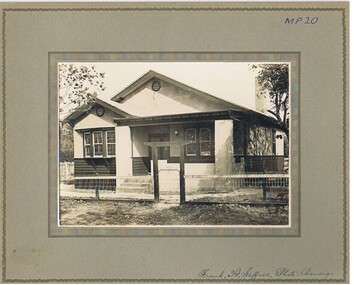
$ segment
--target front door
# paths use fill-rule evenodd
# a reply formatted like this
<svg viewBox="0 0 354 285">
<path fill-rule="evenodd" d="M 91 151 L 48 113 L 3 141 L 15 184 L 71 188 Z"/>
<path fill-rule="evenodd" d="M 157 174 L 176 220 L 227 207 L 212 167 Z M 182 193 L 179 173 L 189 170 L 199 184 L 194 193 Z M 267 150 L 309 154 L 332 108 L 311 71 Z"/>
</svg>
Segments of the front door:
<svg viewBox="0 0 354 285">
<path fill-rule="evenodd" d="M 149 141 L 152 142 L 158 142 L 169 141 L 169 134 L 152 134 L 150 135 L 149 136 Z M 158 147 L 157 149 L 158 155 L 158 159 L 161 160 L 166 160 L 169 158 L 170 152 L 170 147 Z M 151 148 L 149 148 L 149 156 L 150 160 L 152 159 L 152 155 Z"/>
</svg>

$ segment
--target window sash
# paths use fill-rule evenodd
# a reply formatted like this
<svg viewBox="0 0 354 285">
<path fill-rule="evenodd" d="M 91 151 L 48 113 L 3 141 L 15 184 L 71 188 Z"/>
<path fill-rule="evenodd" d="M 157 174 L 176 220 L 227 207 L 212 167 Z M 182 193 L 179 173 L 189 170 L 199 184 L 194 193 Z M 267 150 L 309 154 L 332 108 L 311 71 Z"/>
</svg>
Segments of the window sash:
<svg viewBox="0 0 354 285">
<path fill-rule="evenodd" d="M 197 156 L 198 151 L 197 148 L 197 130 L 195 129 L 189 128 L 191 129 L 186 129 L 186 140 L 191 141 L 193 141 L 193 143 L 187 144 L 186 147 L 186 155 L 189 156 Z M 189 137 L 189 133 L 193 133 L 192 138 Z"/>
<path fill-rule="evenodd" d="M 101 131 L 94 131 L 93 134 L 93 153 L 95 157 L 103 157 L 103 132 Z M 97 142 L 96 140 L 97 137 Z"/>
<path fill-rule="evenodd" d="M 107 131 L 106 133 L 107 143 L 111 143 L 114 144 L 115 142 L 115 131 Z M 109 134 L 113 134 L 113 136 L 109 137 Z M 114 139 L 111 141 L 109 140 Z"/>
<path fill-rule="evenodd" d="M 200 148 L 200 156 L 211 156 L 212 154 L 212 147 L 211 140 L 212 142 L 211 135 L 211 129 L 209 128 L 201 128 L 200 131 L 200 142 L 199 140 Z M 205 132 L 208 134 L 207 137 L 203 136 L 203 132 Z M 206 150 L 204 150 L 204 149 L 206 145 Z"/>
<path fill-rule="evenodd" d="M 106 152 L 107 156 L 115 156 L 115 131 L 107 131 L 106 134 Z M 113 136 L 109 137 L 109 134 L 113 134 Z"/>
<path fill-rule="evenodd" d="M 87 132 L 85 133 L 84 134 L 84 157 L 90 157 L 91 155 L 91 133 Z"/>
</svg>

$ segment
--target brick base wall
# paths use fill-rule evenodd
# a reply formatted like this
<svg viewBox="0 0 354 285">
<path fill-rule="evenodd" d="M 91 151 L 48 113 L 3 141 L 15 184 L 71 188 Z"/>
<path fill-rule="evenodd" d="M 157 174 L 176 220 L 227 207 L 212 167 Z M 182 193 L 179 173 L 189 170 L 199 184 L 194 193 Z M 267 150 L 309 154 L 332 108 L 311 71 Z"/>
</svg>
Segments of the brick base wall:
<svg viewBox="0 0 354 285">
<path fill-rule="evenodd" d="M 75 189 L 94 189 L 98 188 L 100 190 L 115 191 L 116 189 L 116 179 L 75 179 Z"/>
</svg>

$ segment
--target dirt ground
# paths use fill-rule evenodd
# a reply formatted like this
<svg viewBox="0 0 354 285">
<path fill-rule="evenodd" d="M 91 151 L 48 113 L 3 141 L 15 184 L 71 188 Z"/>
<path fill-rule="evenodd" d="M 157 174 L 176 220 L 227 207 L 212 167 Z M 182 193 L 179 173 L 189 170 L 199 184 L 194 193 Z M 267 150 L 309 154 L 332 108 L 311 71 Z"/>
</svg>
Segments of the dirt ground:
<svg viewBox="0 0 354 285">
<path fill-rule="evenodd" d="M 198 204 L 188 203 L 180 205 L 173 203 L 160 203 L 156 204 L 147 202 L 92 201 L 67 198 L 60 201 L 60 224 L 63 225 L 288 225 L 288 206 L 255 206 L 232 204 Z"/>
</svg>

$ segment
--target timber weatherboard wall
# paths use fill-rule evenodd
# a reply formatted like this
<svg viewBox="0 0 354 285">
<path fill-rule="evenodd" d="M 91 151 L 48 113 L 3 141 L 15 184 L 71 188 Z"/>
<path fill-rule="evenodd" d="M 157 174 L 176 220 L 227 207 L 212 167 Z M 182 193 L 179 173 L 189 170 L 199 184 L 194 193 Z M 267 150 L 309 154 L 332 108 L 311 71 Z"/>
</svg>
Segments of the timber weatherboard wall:
<svg viewBox="0 0 354 285">
<path fill-rule="evenodd" d="M 107 158 L 75 158 L 74 161 L 74 173 L 75 177 L 106 176 L 111 176 L 115 177 L 116 173 L 116 159 L 113 157 L 109 157 Z"/>
</svg>

